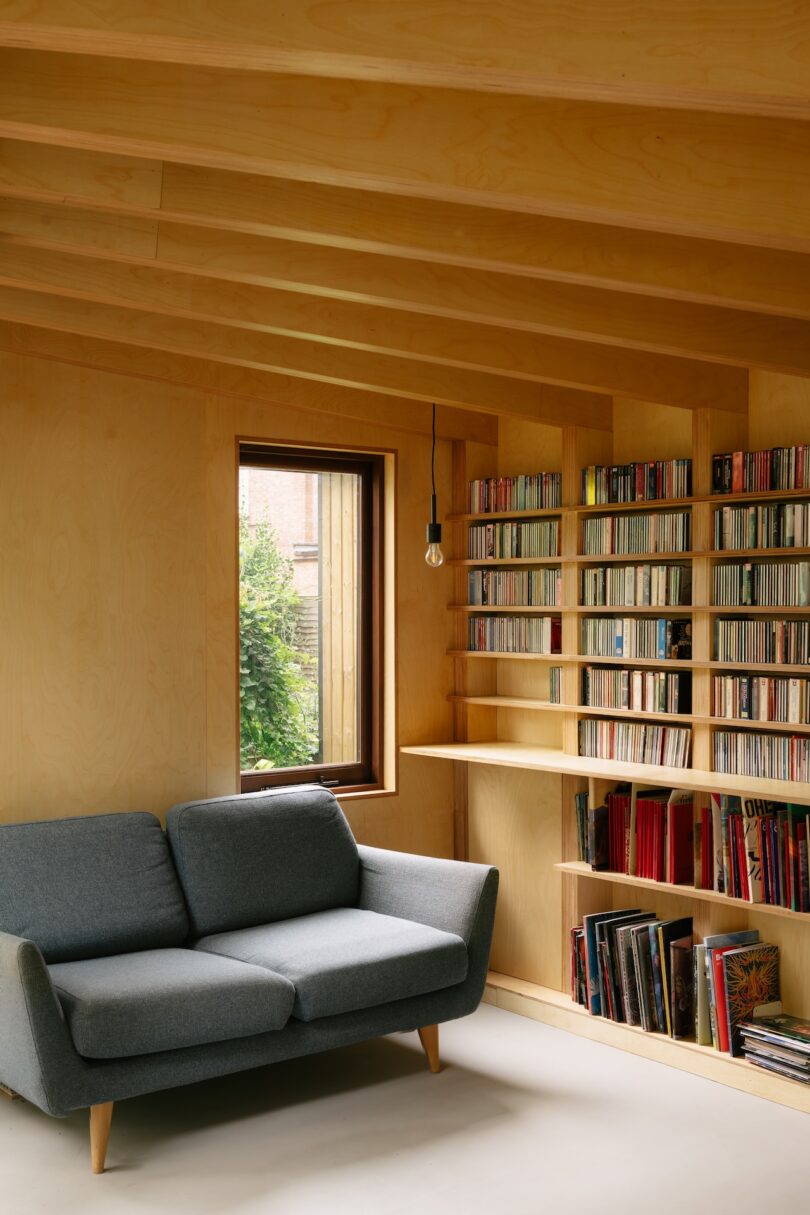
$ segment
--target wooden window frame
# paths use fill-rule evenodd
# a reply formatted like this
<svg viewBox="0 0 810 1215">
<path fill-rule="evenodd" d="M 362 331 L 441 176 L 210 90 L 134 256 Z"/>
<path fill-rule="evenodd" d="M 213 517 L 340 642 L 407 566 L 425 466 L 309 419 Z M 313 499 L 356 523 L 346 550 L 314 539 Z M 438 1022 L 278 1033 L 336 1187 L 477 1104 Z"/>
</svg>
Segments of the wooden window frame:
<svg viewBox="0 0 810 1215">
<path fill-rule="evenodd" d="M 358 762 L 337 764 L 312 764 L 260 772 L 240 771 L 242 793 L 285 785 L 319 783 L 341 793 L 368 792 L 382 789 L 384 691 L 385 459 L 384 454 L 355 450 L 300 448 L 244 441 L 238 444 L 239 466 L 305 472 L 336 472 L 357 474 L 360 479 L 360 538 L 358 567 L 362 572 L 360 602 L 360 679 L 358 688 L 360 755 Z"/>
</svg>

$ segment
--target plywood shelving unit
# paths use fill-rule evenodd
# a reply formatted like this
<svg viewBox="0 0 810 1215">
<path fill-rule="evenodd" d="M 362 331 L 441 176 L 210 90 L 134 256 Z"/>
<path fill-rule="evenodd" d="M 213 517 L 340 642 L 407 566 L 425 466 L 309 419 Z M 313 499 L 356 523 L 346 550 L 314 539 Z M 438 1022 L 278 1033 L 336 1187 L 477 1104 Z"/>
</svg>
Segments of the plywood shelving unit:
<svg viewBox="0 0 810 1215">
<path fill-rule="evenodd" d="M 455 663 L 454 739 L 403 747 L 405 754 L 455 763 L 457 793 L 466 813 L 465 855 L 500 864 L 502 889 L 489 989 L 492 1002 L 798 1108 L 810 1110 L 808 1090 L 714 1051 L 587 1015 L 569 998 L 568 933 L 588 912 L 625 906 L 640 899 L 660 916 L 693 915 L 696 936 L 754 926 L 781 947 L 783 1002 L 787 1010 L 810 1017 L 810 916 L 730 898 L 715 892 L 593 871 L 577 859 L 574 793 L 587 789 L 593 805 L 620 782 L 757 796 L 810 805 L 810 784 L 715 773 L 712 769 L 712 734 L 720 728 L 808 734 L 810 728 L 714 717 L 710 684 L 715 671 L 757 670 L 809 674 L 805 667 L 715 661 L 712 624 L 717 615 L 810 616 L 810 609 L 725 609 L 711 604 L 712 569 L 716 562 L 766 556 L 807 557 L 808 549 L 712 551 L 712 511 L 719 504 L 807 499 L 809 492 L 711 495 L 711 457 L 715 452 L 801 442 L 810 435 L 810 419 L 798 408 L 789 434 L 770 432 L 767 411 L 754 404 L 750 416 L 707 409 L 676 411 L 664 406 L 615 401 L 611 429 L 535 426 L 501 419 L 498 457 L 472 444 L 456 444 L 453 513 L 454 592 L 449 608 L 449 654 Z M 594 708 L 581 704 L 581 668 L 589 664 L 688 670 L 692 677 L 692 711 L 680 715 Z M 692 603 L 671 608 L 586 607 L 579 601 L 582 567 L 646 561 L 690 564 L 692 573 Z M 682 769 L 579 756 L 579 721 L 590 716 L 688 726 L 692 736 L 690 767 Z M 584 615 L 692 618 L 692 658 L 687 661 L 591 657 L 581 653 L 580 624 Z M 587 465 L 688 457 L 693 461 L 693 496 L 677 500 L 584 506 L 579 502 L 581 469 Z M 582 520 L 597 514 L 688 509 L 693 522 L 689 552 L 597 556 L 581 552 Z M 562 599 L 559 608 L 480 608 L 467 604 L 468 568 L 558 566 L 561 570 Z M 466 527 L 475 522 L 554 517 L 560 520 L 560 558 L 479 561 L 467 558 Z M 561 615 L 562 654 L 482 654 L 465 648 L 469 616 L 490 611 L 493 615 Z M 465 509 L 468 481 L 474 477 L 536 472 L 562 471 L 562 506 L 557 510 L 474 514 Z M 562 667 L 562 703 L 549 703 L 548 667 Z"/>
</svg>

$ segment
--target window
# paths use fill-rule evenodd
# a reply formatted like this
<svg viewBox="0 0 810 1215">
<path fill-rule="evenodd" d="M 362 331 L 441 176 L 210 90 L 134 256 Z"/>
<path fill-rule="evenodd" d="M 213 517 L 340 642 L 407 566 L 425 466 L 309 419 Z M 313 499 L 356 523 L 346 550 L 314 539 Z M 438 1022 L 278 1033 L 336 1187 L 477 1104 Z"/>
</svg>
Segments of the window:
<svg viewBox="0 0 810 1215">
<path fill-rule="evenodd" d="M 240 748 L 243 791 L 312 780 L 344 789 L 379 786 L 381 781 L 383 682 L 383 456 L 364 453 L 273 447 L 246 443 L 240 445 L 239 508 Z"/>
</svg>

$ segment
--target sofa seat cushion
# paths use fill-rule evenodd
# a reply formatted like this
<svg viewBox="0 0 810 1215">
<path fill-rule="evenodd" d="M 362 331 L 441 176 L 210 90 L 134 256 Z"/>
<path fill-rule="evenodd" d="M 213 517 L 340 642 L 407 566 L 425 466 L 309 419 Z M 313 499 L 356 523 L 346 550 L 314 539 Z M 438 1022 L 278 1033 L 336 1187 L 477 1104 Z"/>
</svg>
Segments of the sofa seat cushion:
<svg viewBox="0 0 810 1215">
<path fill-rule="evenodd" d="M 267 968 L 189 949 L 171 948 L 52 965 L 48 967 L 78 1054 L 90 1059 L 106 1059 L 147 1054 L 249 1036 L 283 1028 L 290 1016 L 295 994 L 291 981 Z"/>
<path fill-rule="evenodd" d="M 294 1018 L 305 1021 L 363 1009 L 447 987 L 462 982 L 467 975 L 468 955 L 461 937 L 414 922 L 354 908 L 340 908 L 308 915 L 281 922 L 206 937 L 197 942 L 197 950 L 223 955 L 266 968 L 288 978 L 295 986 Z"/>
</svg>

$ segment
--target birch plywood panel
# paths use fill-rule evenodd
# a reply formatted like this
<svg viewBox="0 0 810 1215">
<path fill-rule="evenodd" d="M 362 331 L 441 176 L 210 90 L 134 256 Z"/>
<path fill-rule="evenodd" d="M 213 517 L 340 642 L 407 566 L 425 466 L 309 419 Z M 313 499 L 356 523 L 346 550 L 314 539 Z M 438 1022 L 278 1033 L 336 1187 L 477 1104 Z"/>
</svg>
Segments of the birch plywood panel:
<svg viewBox="0 0 810 1215">
<path fill-rule="evenodd" d="M 0 451 L 0 550 L 3 554 L 1 658 L 4 694 L 0 706 L 0 754 L 4 776 L 0 800 L 0 818 L 9 819 L 119 810 L 164 810 L 175 801 L 205 794 L 205 615 L 203 414 L 196 396 L 185 389 L 152 385 L 147 393 L 139 382 L 62 365 L 56 390 L 52 364 L 5 355 L 0 356 L 4 386 Z"/>
<path fill-rule="evenodd" d="M 561 961 L 559 924 L 560 920 L 561 880 L 553 866 L 561 851 L 560 796 L 560 777 L 472 765 L 469 771 L 469 860 L 495 864 L 500 870 L 501 880 L 491 966 L 504 973 L 554 987 L 559 986 Z"/>
</svg>

